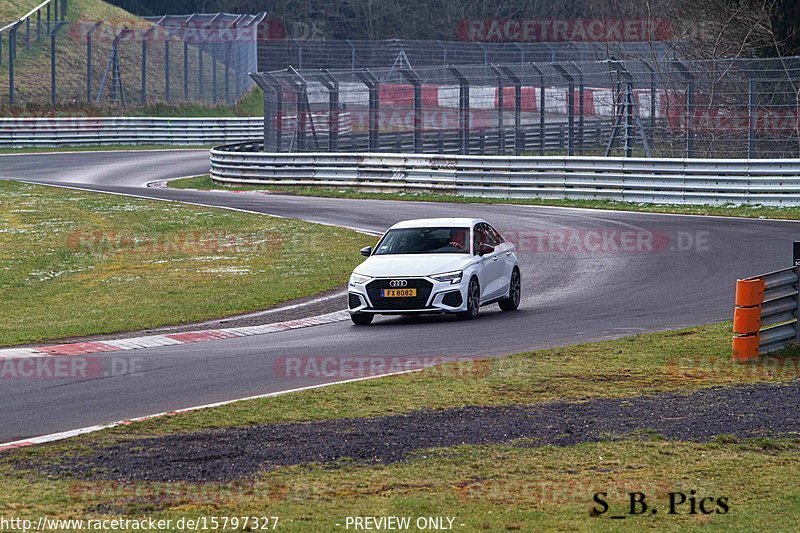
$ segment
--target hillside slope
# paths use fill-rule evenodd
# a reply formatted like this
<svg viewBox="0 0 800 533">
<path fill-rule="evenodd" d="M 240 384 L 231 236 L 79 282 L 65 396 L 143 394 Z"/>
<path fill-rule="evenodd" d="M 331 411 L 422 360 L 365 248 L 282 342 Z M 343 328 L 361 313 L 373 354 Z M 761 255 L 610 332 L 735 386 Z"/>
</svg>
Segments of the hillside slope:
<svg viewBox="0 0 800 533">
<path fill-rule="evenodd" d="M 98 20 L 104 23 L 93 33 L 92 70 L 92 106 L 112 107 L 119 112 L 124 92 L 125 110 L 141 105 L 141 61 L 142 55 L 141 34 L 153 24 L 100 0 L 68 0 L 68 24 L 57 33 L 56 75 L 57 102 L 61 108 L 87 108 L 87 58 L 86 33 Z M 48 107 L 51 100 L 51 64 L 49 39 L 44 37 L 37 43 L 34 38 L 35 30 L 32 23 L 31 50 L 25 50 L 24 25 L 18 36 L 18 54 L 15 66 L 15 110 L 8 109 L 9 96 L 8 63 L 6 54 L 0 73 L 0 113 L 6 116 L 35 108 Z M 149 38 L 147 69 L 147 103 L 166 101 L 165 50 L 164 38 L 156 33 Z M 198 101 L 202 85 L 205 98 L 209 98 L 212 65 L 210 56 L 205 56 L 203 78 L 199 77 L 196 47 L 189 46 L 190 64 L 188 90 L 188 100 Z M 172 40 L 169 49 L 171 103 L 184 100 L 183 46 L 181 42 Z M 135 32 L 119 43 L 120 74 L 122 90 L 114 102 L 111 97 L 112 78 L 110 64 L 113 39 L 125 27 Z M 38 4 L 40 0 L 0 0 L 0 20 L 13 20 L 22 16 Z M 8 36 L 4 36 L 4 47 L 7 54 Z M 222 64 L 218 63 L 219 77 L 223 71 Z"/>
</svg>

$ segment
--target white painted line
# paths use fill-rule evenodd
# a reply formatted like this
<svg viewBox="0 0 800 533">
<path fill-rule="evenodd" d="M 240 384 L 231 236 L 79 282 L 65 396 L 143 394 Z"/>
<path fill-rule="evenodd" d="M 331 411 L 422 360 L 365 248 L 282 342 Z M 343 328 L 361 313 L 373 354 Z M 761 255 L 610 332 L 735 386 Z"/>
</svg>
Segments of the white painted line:
<svg viewBox="0 0 800 533">
<path fill-rule="evenodd" d="M 103 425 L 99 425 L 29 438 L 0 444 L 0 451 L 57 441 L 80 435 L 86 434 L 161 417 L 185 413 L 228 405 L 240 402 L 267 398 L 343 384 L 417 372 L 424 370 L 424 368 L 420 368 L 370 376 L 362 377 L 287 390 L 214 403 L 202 405 L 149 415 L 111 423 Z"/>
<path fill-rule="evenodd" d="M 32 348 L 11 348 L 9 349 L 0 349 L 0 360 L 9 359 L 14 359 L 36 357 L 45 357 L 49 355 Z"/>
</svg>

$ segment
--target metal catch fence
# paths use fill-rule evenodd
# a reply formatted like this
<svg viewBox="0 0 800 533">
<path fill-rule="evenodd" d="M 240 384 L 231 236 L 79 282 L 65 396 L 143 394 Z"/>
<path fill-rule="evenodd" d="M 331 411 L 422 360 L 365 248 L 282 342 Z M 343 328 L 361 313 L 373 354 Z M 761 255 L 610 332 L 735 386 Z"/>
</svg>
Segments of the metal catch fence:
<svg viewBox="0 0 800 533">
<path fill-rule="evenodd" d="M 265 145 L 268 151 L 333 151 L 351 149 L 332 128 L 328 134 L 307 136 L 301 124 L 303 115 L 324 113 L 331 119 L 344 110 L 352 115 L 353 133 L 367 136 L 366 151 L 439 152 L 431 137 L 442 136 L 458 143 L 460 154 L 550 154 L 547 132 L 556 127 L 565 134 L 558 154 L 704 158 L 783 158 L 800 156 L 800 57 L 773 59 L 733 59 L 706 61 L 677 61 L 670 54 L 649 60 L 642 59 L 500 64 L 412 68 L 407 65 L 381 69 L 340 70 L 324 69 L 299 70 L 292 68 L 252 75 L 265 92 Z M 287 112 L 302 118 L 295 130 L 284 129 L 279 118 Z M 400 133 L 406 134 L 398 147 L 380 139 Z M 600 144 L 593 137 L 598 130 L 609 132 Z"/>
</svg>

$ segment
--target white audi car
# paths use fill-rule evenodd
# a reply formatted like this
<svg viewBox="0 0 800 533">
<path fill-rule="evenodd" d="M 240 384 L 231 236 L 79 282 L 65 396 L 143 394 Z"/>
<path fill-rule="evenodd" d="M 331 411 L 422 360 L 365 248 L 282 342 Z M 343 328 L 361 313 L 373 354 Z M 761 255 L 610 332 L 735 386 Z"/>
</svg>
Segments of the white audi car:
<svg viewBox="0 0 800 533">
<path fill-rule="evenodd" d="M 453 313 L 464 319 L 475 319 L 481 306 L 497 303 L 503 311 L 517 310 L 521 295 L 521 277 L 514 245 L 506 240 L 485 220 L 465 218 L 436 218 L 404 221 L 394 225 L 386 232 L 375 247 L 366 247 L 360 251 L 367 259 L 354 270 L 348 284 L 348 305 L 352 320 L 357 325 L 369 325 L 376 314 L 400 314 Z"/>
</svg>

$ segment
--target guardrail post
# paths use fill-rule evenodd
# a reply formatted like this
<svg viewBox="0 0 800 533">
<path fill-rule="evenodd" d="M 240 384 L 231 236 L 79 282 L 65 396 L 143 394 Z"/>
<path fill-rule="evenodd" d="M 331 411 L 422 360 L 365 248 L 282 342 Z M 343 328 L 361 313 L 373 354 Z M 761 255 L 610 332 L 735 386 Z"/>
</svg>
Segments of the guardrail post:
<svg viewBox="0 0 800 533">
<path fill-rule="evenodd" d="M 793 241 L 793 263 L 794 271 L 798 276 L 798 282 L 794 288 L 796 291 L 797 307 L 794 312 L 795 318 L 797 319 L 794 324 L 796 333 L 795 342 L 800 342 L 800 241 Z"/>
<path fill-rule="evenodd" d="M 368 151 L 373 152 L 379 151 L 379 80 L 367 69 L 356 73 L 361 82 L 367 86 L 369 93 L 369 98 L 368 107 L 369 111 L 368 126 L 369 136 Z"/>
<path fill-rule="evenodd" d="M 459 153 L 463 155 L 468 155 L 470 150 L 469 141 L 470 117 L 469 86 L 469 82 L 465 76 L 459 71 L 457 67 L 452 66 L 447 69 L 459 80 Z"/>
<path fill-rule="evenodd" d="M 737 280 L 736 289 L 732 346 L 733 344 L 732 361 L 742 363 L 751 362 L 758 359 L 759 353 L 759 333 L 761 317 L 761 308 L 764 298 L 765 283 L 763 279 L 758 278 Z"/>
</svg>

